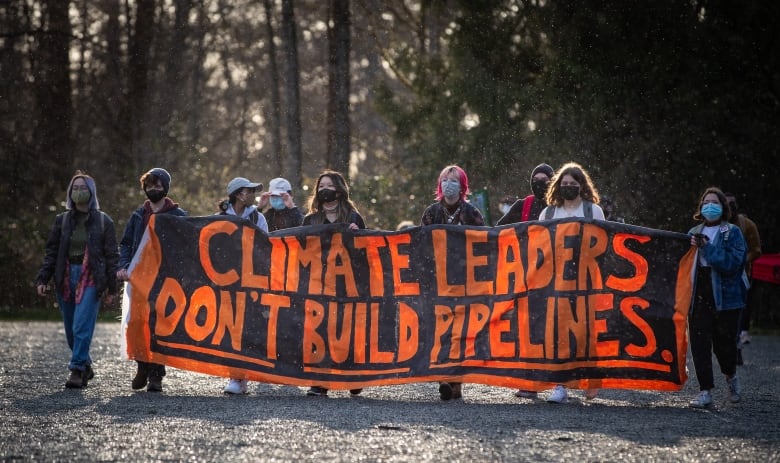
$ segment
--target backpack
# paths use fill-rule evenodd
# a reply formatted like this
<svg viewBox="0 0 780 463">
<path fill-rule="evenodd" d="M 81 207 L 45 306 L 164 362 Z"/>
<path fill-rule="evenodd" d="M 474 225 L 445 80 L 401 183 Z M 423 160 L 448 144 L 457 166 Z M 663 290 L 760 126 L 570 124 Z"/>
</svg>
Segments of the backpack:
<svg viewBox="0 0 780 463">
<path fill-rule="evenodd" d="M 257 221 L 259 217 L 259 213 L 258 209 L 254 209 L 246 220 L 248 220 L 255 225 L 257 225 Z M 219 215 L 227 215 L 227 211 L 221 211 L 220 210 Z"/>
<path fill-rule="evenodd" d="M 593 219 L 593 203 L 587 200 L 583 200 L 583 209 L 584 217 L 589 219 Z M 545 220 L 549 220 L 553 218 L 555 212 L 555 208 L 547 207 L 545 213 Z"/>
</svg>

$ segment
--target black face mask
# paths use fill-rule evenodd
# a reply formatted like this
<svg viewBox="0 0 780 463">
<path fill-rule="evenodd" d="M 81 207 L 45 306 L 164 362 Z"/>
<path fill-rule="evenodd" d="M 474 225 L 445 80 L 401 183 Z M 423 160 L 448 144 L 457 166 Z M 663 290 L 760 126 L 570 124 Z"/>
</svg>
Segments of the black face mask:
<svg viewBox="0 0 780 463">
<path fill-rule="evenodd" d="M 549 180 L 542 180 L 534 179 L 531 184 L 532 191 L 535 197 L 539 199 L 544 199 L 546 193 L 549 185 Z"/>
<path fill-rule="evenodd" d="M 322 203 L 326 203 L 334 201 L 338 198 L 339 194 L 337 191 L 328 189 L 322 189 L 317 192 L 317 199 Z"/>
<path fill-rule="evenodd" d="M 561 196 L 566 200 L 572 200 L 576 199 L 579 195 L 580 191 L 580 186 L 567 185 L 569 186 L 561 186 L 560 188 Z"/>
<path fill-rule="evenodd" d="M 166 196 L 166 194 L 163 190 L 155 189 L 148 189 L 150 190 L 145 190 L 146 195 L 148 198 L 152 203 L 156 203 L 161 200 Z"/>
</svg>

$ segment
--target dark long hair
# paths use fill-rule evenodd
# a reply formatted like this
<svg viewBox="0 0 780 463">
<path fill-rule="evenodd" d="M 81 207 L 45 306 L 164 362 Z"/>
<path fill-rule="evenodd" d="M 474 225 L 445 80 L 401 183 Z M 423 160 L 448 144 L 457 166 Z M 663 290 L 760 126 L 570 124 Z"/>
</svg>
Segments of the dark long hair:
<svg viewBox="0 0 780 463">
<path fill-rule="evenodd" d="M 336 189 L 335 191 L 339 194 L 337 199 L 339 204 L 338 215 L 337 221 L 341 223 L 349 223 L 353 221 L 351 216 L 353 212 L 358 212 L 356 206 L 349 196 L 349 188 L 343 176 L 338 172 L 330 170 L 325 170 L 318 178 L 315 184 L 314 190 L 310 199 L 309 212 L 310 218 L 312 224 L 320 224 L 325 222 L 325 212 L 322 208 L 322 203 L 318 200 L 317 195 L 321 181 L 324 177 L 328 177 L 333 183 Z"/>
<path fill-rule="evenodd" d="M 599 194 L 587 172 L 578 163 L 570 162 L 563 165 L 555 174 L 550 183 L 546 197 L 546 202 L 550 205 L 557 207 L 561 207 L 564 203 L 564 199 L 560 191 L 562 178 L 566 175 L 571 175 L 580 185 L 580 196 L 582 200 L 589 201 L 597 205 L 600 200 Z"/>
</svg>

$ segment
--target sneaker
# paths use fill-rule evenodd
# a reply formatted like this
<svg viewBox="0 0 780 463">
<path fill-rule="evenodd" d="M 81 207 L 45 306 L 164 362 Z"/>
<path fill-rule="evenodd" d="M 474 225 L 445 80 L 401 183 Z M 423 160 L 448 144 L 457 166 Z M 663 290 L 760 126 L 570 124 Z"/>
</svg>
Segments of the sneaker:
<svg viewBox="0 0 780 463">
<path fill-rule="evenodd" d="M 132 389 L 137 390 L 144 388 L 147 384 L 148 380 L 148 370 L 147 366 L 139 363 L 137 367 L 137 371 L 131 383 Z"/>
<path fill-rule="evenodd" d="M 233 379 L 231 378 L 228 383 L 225 387 L 223 392 L 227 394 L 246 394 L 248 391 L 248 386 L 247 388 L 248 381 L 244 379 Z"/>
<path fill-rule="evenodd" d="M 712 397 L 710 391 L 706 390 L 702 390 L 697 396 L 697 397 L 690 402 L 690 407 L 695 408 L 706 408 L 712 405 L 713 401 L 712 402 Z"/>
<path fill-rule="evenodd" d="M 538 396 L 538 392 L 534 391 L 523 390 L 522 389 L 515 392 L 514 395 L 519 398 L 532 399 L 536 399 Z"/>
<path fill-rule="evenodd" d="M 312 386 L 307 392 L 308 397 L 309 396 L 327 396 L 328 391 L 329 390 L 318 386 Z"/>
<path fill-rule="evenodd" d="M 79 370 L 72 370 L 68 379 L 65 384 L 65 388 L 81 388 L 84 386 L 83 377 L 83 372 Z"/>
<path fill-rule="evenodd" d="M 149 376 L 148 379 L 147 392 L 162 392 L 162 376 Z"/>
<path fill-rule="evenodd" d="M 751 339 L 748 332 L 744 330 L 740 332 L 739 338 L 739 342 L 741 345 L 745 345 L 750 344 L 751 340 Z"/>
<path fill-rule="evenodd" d="M 352 396 L 356 396 L 362 393 L 363 389 L 361 388 L 357 389 L 350 389 L 349 391 Z"/>
<path fill-rule="evenodd" d="M 443 401 L 447 401 L 453 398 L 453 390 L 452 386 L 448 383 L 444 382 L 445 383 L 440 383 L 439 387 L 440 399 Z"/>
<path fill-rule="evenodd" d="M 547 402 L 554 403 L 566 403 L 568 400 L 568 396 L 567 391 L 565 387 L 561 385 L 557 385 L 552 391 L 551 395 L 547 398 Z"/>
<path fill-rule="evenodd" d="M 729 389 L 729 400 L 733 403 L 740 402 L 741 398 L 741 391 L 742 393 L 741 383 L 738 376 L 734 375 L 733 377 L 729 379 L 727 377 L 727 381 Z"/>
</svg>

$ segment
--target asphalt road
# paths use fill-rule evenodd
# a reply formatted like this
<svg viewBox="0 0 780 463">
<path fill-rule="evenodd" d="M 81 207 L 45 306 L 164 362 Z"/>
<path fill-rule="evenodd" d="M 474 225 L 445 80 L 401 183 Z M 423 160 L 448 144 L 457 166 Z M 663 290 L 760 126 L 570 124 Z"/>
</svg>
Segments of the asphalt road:
<svg viewBox="0 0 780 463">
<path fill-rule="evenodd" d="M 690 379 L 680 392 L 605 390 L 594 401 L 585 401 L 581 391 L 571 391 L 569 404 L 550 404 L 542 400 L 517 399 L 509 389 L 471 384 L 464 386 L 464 400 L 440 402 L 436 384 L 420 384 L 366 389 L 361 396 L 350 397 L 348 392 L 332 392 L 328 398 L 306 396 L 304 388 L 250 383 L 250 395 L 228 396 L 221 392 L 227 380 L 170 368 L 162 393 L 135 392 L 130 387 L 135 363 L 119 359 L 118 324 L 99 323 L 92 351 L 96 376 L 84 390 L 65 390 L 69 352 L 59 322 L 0 322 L 0 461 L 383 461 L 460 461 L 607 462 L 780 461 L 780 336 L 755 336 L 744 352 L 745 365 L 738 368 L 745 389 L 742 403 L 728 403 L 725 382 L 719 379 L 714 410 L 694 410 L 686 405 L 698 390 L 689 360 Z"/>
</svg>

